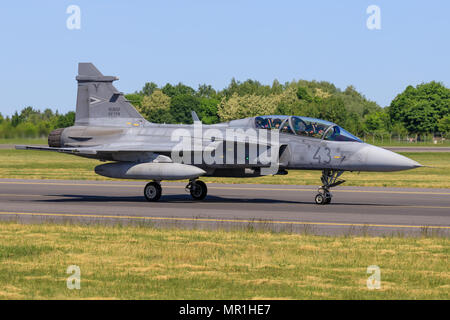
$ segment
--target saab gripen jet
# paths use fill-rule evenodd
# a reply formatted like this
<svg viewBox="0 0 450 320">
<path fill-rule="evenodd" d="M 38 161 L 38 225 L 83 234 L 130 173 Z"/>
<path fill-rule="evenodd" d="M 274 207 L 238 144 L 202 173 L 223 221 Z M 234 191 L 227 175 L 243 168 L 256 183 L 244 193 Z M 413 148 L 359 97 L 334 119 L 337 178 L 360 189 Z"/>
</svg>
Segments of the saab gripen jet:
<svg viewBox="0 0 450 320">
<path fill-rule="evenodd" d="M 203 176 L 226 177 L 255 177 L 270 174 L 286 175 L 289 170 L 321 170 L 321 185 L 315 198 L 316 204 L 329 204 L 332 197 L 330 189 L 346 182 L 339 177 L 346 171 L 396 171 L 422 167 L 419 163 L 396 153 L 366 143 L 334 123 L 302 116 L 264 115 L 210 125 L 202 125 L 196 114 L 192 112 L 194 124 L 157 124 L 146 121 L 126 98 L 112 84 L 118 77 L 104 76 L 92 63 L 79 63 L 77 80 L 78 86 L 75 125 L 70 127 L 57 129 L 51 132 L 48 138 L 48 147 L 16 145 L 16 149 L 54 151 L 109 162 L 95 167 L 95 173 L 106 177 L 128 179 L 140 179 L 151 181 L 144 187 L 144 196 L 149 201 L 158 201 L 162 195 L 161 180 L 189 180 L 186 189 L 195 200 L 203 200 L 207 194 L 207 185 L 198 179 Z M 203 133 L 195 132 L 199 126 Z"/>
</svg>

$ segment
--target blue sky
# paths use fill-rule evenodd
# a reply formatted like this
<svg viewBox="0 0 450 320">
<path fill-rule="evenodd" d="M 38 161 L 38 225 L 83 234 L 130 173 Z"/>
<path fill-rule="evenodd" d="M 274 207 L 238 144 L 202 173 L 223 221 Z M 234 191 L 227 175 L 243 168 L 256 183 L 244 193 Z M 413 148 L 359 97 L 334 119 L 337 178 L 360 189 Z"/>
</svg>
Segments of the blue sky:
<svg viewBox="0 0 450 320">
<path fill-rule="evenodd" d="M 0 82 L 2 97 L 0 111 L 4 116 L 29 105 L 42 109 L 49 107 L 64 112 L 74 109 L 76 97 L 76 75 L 78 62 L 92 62 L 106 75 L 120 76 L 120 80 L 114 84 L 123 92 L 134 92 L 150 81 L 160 84 L 182 82 L 195 88 L 202 83 L 212 84 L 216 89 L 223 89 L 233 77 L 241 81 L 251 78 L 270 85 L 275 78 L 283 83 L 294 79 L 323 80 L 332 82 L 342 89 L 351 84 L 368 98 L 384 107 L 408 85 L 436 80 L 450 86 L 450 0 L 413 1 L 363 0 L 274 1 L 252 0 L 130 1 L 95 0 L 49 1 L 27 1 L 17 0 L 0 2 L 0 37 L 1 41 Z M 72 3 L 81 8 L 81 30 L 70 30 L 66 28 L 67 8 Z M 381 8 L 381 30 L 368 30 L 366 8 L 373 4 Z"/>
</svg>

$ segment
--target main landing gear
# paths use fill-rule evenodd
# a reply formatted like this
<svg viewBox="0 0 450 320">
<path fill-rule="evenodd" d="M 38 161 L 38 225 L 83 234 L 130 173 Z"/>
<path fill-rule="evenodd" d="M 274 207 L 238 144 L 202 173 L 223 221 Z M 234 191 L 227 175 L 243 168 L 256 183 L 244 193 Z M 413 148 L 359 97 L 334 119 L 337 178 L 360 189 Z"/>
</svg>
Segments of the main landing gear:
<svg viewBox="0 0 450 320">
<path fill-rule="evenodd" d="M 344 171 L 339 170 L 326 169 L 322 171 L 322 175 L 321 180 L 323 184 L 318 190 L 319 193 L 315 197 L 315 203 L 322 205 L 331 203 L 332 195 L 329 189 L 333 187 L 337 186 L 345 182 L 345 180 L 338 180 Z"/>
<path fill-rule="evenodd" d="M 207 188 L 206 184 L 202 181 L 198 180 L 190 180 L 190 181 L 186 187 L 186 191 L 189 191 L 191 195 L 194 200 L 202 200 L 206 197 L 207 193 Z"/>
<path fill-rule="evenodd" d="M 147 201 L 154 202 L 158 201 L 160 198 L 162 193 L 162 189 L 159 181 L 154 181 L 147 184 L 144 189 L 144 195 L 147 200 Z"/>
<path fill-rule="evenodd" d="M 207 193 L 207 188 L 206 184 L 202 181 L 193 179 L 189 181 L 188 186 L 187 184 L 186 189 L 191 195 L 194 200 L 202 200 L 206 197 Z M 160 198 L 162 193 L 162 189 L 159 181 L 154 181 L 147 184 L 144 189 L 144 195 L 147 201 L 154 202 L 158 201 Z"/>
</svg>

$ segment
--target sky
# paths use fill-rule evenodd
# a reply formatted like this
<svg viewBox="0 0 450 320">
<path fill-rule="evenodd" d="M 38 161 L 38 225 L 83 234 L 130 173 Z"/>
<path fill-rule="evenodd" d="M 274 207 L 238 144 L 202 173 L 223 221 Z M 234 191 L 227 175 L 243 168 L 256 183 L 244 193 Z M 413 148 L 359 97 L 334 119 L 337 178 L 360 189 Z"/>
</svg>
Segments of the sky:
<svg viewBox="0 0 450 320">
<path fill-rule="evenodd" d="M 303 79 L 331 82 L 343 90 L 350 84 L 369 99 L 384 107 L 408 86 L 436 80 L 450 87 L 450 0 L 419 0 L 344 0 L 291 1 L 239 0 L 142 1 L 92 0 L 46 0 L 34 1 L 12 0 L 0 2 L 0 85 L 2 96 L 0 111 L 3 115 L 9 115 L 29 105 L 41 110 L 48 108 L 65 112 L 75 109 L 77 62 L 93 62 L 103 74 L 120 77 L 115 85 L 121 92 L 130 93 L 141 89 L 145 82 L 154 82 L 160 85 L 181 82 L 194 88 L 203 83 L 210 84 L 217 89 L 225 88 L 233 77 L 238 80 L 254 79 L 269 85 L 276 79 L 281 82 Z M 80 29 L 68 29 L 67 20 L 73 22 L 66 10 L 71 4 L 80 7 Z M 366 22 L 372 14 L 366 11 L 371 4 L 380 8 L 380 29 L 369 29 Z"/>
</svg>

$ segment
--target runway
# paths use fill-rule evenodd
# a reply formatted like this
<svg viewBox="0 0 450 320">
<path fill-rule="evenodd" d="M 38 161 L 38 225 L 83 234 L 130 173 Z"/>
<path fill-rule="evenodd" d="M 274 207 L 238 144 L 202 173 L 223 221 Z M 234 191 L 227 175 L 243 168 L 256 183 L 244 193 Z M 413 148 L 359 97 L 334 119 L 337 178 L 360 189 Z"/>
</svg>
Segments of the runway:
<svg viewBox="0 0 450 320">
<path fill-rule="evenodd" d="M 377 235 L 433 233 L 446 236 L 450 236 L 450 189 L 418 189 L 345 187 L 341 186 L 333 190 L 333 199 L 331 205 L 317 206 L 313 200 L 317 190 L 315 186 L 220 184 L 208 184 L 209 191 L 208 196 L 204 201 L 193 201 L 190 196 L 184 189 L 185 183 L 163 183 L 163 196 L 159 202 L 149 203 L 143 198 L 143 188 L 146 182 L 134 181 L 88 181 L 0 179 L 0 220 L 15 220 L 26 223 L 36 223 L 45 221 L 64 222 L 142 224 L 171 227 L 259 229 L 318 234 L 360 234 Z"/>
</svg>

